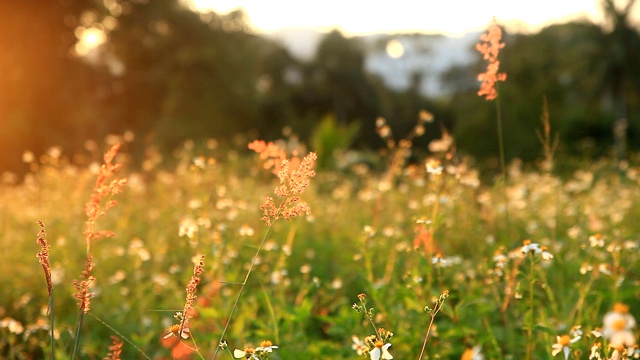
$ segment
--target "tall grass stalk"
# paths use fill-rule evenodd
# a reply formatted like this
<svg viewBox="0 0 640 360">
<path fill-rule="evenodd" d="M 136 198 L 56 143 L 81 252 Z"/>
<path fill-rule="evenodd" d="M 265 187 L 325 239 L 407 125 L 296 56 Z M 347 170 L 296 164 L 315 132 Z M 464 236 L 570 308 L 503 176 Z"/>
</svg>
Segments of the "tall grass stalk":
<svg viewBox="0 0 640 360">
<path fill-rule="evenodd" d="M 49 260 L 49 245 L 46 239 L 46 234 L 44 222 L 40 219 L 38 222 L 40 229 L 37 235 L 36 243 L 41 246 L 41 251 L 36 255 L 43 269 L 47 286 L 48 294 L 48 307 L 50 339 L 50 359 L 54 360 L 54 309 L 53 305 L 54 293 L 53 285 L 52 281 L 51 268 Z"/>
<path fill-rule="evenodd" d="M 221 334 L 218 344 L 219 345 L 223 343 L 225 335 L 227 334 L 228 330 L 238 306 L 243 293 L 247 283 L 252 273 L 263 247 L 269 233 L 273 225 L 272 223 L 268 227 L 253 257 L 244 279 L 240 286 L 238 293 L 231 309 L 225 325 Z M 217 346 L 214 352 L 212 359 L 216 359 L 221 346 Z"/>
<path fill-rule="evenodd" d="M 510 236 L 510 227 L 509 204 L 509 200 L 507 192 L 508 180 L 506 165 L 506 160 L 504 140 L 501 108 L 500 101 L 500 97 L 497 97 L 495 102 L 496 106 L 496 116 L 499 150 L 499 158 L 501 173 L 501 179 L 500 183 L 503 200 L 504 211 L 505 231 L 508 240 Z"/>
<path fill-rule="evenodd" d="M 418 360 L 422 359 L 425 351 L 427 342 L 436 316 L 438 312 L 442 309 L 447 298 L 448 298 L 449 294 L 448 290 L 445 290 L 436 301 L 433 308 L 426 307 L 425 309 L 431 316 L 430 322 L 427 329 L 421 350 Z"/>
<path fill-rule="evenodd" d="M 263 215 L 262 219 L 267 226 L 265 233 L 254 255 L 228 317 L 212 359 L 216 359 L 237 308 L 247 283 L 251 275 L 274 222 L 279 219 L 289 220 L 296 216 L 305 214 L 310 215 L 310 209 L 308 204 L 302 201 L 299 196 L 309 184 L 309 178 L 315 176 L 315 170 L 313 170 L 317 157 L 315 153 L 311 152 L 301 160 L 297 168 L 291 169 L 289 162 L 286 158 L 282 160 L 277 171 L 277 175 L 280 181 L 280 185 L 275 188 L 275 194 L 283 199 L 277 207 L 273 198 L 268 196 L 260 207 L 263 211 Z M 249 144 L 249 148 L 263 155 L 269 155 L 267 152 L 272 144 L 267 144 L 263 142 L 255 141 Z"/>
</svg>

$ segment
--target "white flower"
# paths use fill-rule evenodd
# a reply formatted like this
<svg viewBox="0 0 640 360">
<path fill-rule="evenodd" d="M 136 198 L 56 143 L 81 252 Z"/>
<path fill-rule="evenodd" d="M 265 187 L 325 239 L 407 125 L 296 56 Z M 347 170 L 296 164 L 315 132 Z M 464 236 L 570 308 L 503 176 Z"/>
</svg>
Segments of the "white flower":
<svg viewBox="0 0 640 360">
<path fill-rule="evenodd" d="M 383 342 L 378 340 L 374 345 L 374 349 L 369 352 L 371 360 L 377 360 L 384 359 L 386 360 L 393 359 L 393 356 L 388 352 L 388 348 L 392 345 L 389 343 L 383 344 Z"/>
<path fill-rule="evenodd" d="M 279 347 L 274 345 L 268 340 L 264 340 L 266 341 L 262 341 L 259 347 L 255 348 L 255 352 L 268 353 L 274 352 L 273 351 L 273 349 L 277 349 Z"/>
<path fill-rule="evenodd" d="M 352 345 L 352 349 L 356 351 L 358 355 L 363 355 L 367 349 L 367 347 L 364 342 L 360 340 L 357 336 L 353 335 L 352 338 L 353 343 Z"/>
<path fill-rule="evenodd" d="M 610 341 L 611 346 L 615 347 L 622 346 L 632 346 L 637 343 L 632 331 L 636 326 L 636 320 L 629 312 L 629 307 L 621 303 L 616 303 L 612 311 L 606 313 L 603 319 L 603 325 L 602 336 Z"/>
<path fill-rule="evenodd" d="M 233 354 L 235 358 L 239 358 L 238 359 L 242 358 L 254 360 L 259 360 L 254 351 L 255 350 L 251 348 L 247 348 L 244 350 L 235 349 Z"/>
<path fill-rule="evenodd" d="M 544 247 L 541 247 L 541 255 L 544 261 L 545 260 L 549 260 L 553 258 L 554 256 L 550 253 L 547 250 L 546 246 L 542 246 Z"/>
<path fill-rule="evenodd" d="M 481 351 L 482 350 L 481 345 L 476 345 L 472 348 L 467 348 L 463 354 L 461 358 L 463 360 L 484 360 L 484 356 Z"/>
<path fill-rule="evenodd" d="M 568 359 L 570 352 L 570 345 L 580 340 L 581 336 L 577 336 L 572 339 L 567 335 L 562 336 L 557 336 L 557 342 L 552 345 L 552 356 L 556 357 L 555 356 L 562 351 L 564 354 L 565 359 Z"/>
<path fill-rule="evenodd" d="M 538 243 L 533 243 L 529 240 L 525 240 L 523 245 L 521 249 L 521 252 L 526 255 L 527 254 L 531 253 L 538 254 L 542 253 L 542 249 L 540 247 Z"/>
<path fill-rule="evenodd" d="M 590 360 L 594 360 L 592 359 L 598 360 L 602 360 L 601 353 L 600 355 L 600 350 L 601 344 L 599 343 L 595 343 L 591 348 L 589 359 Z"/>
</svg>

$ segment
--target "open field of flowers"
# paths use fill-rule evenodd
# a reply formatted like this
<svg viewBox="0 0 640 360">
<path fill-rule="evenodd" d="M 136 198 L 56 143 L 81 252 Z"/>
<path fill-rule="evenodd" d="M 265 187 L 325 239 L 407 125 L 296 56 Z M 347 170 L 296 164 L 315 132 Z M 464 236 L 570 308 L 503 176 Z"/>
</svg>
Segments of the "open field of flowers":
<svg viewBox="0 0 640 360">
<path fill-rule="evenodd" d="M 101 358 L 108 353 L 112 335 L 123 340 L 122 358 L 213 358 L 226 327 L 219 358 L 254 358 L 251 348 L 264 350 L 258 358 L 295 359 L 418 358 L 424 346 L 423 358 L 505 359 L 512 358 L 622 358 L 621 352 L 637 357 L 634 314 L 640 306 L 638 255 L 639 240 L 640 168 L 630 166 L 620 173 L 605 160 L 561 178 L 548 171 L 523 170 L 516 161 L 510 167 L 506 183 L 483 184 L 475 171 L 449 151 L 451 138 L 432 143 L 435 155 L 411 165 L 396 161 L 403 147 L 390 151 L 386 167 L 357 161 L 339 170 L 319 169 L 301 194 L 277 196 L 273 188 L 283 190 L 273 169 L 282 168 L 279 149 L 306 155 L 305 150 L 284 141 L 276 144 L 252 143 L 261 156 L 241 147 L 221 149 L 212 141 L 200 148 L 188 142 L 170 166 L 151 150 L 141 171 L 129 170 L 126 149 L 115 155 L 108 179 L 99 150 L 73 161 L 60 157 L 55 148 L 40 159 L 31 159 L 33 170 L 20 185 L 7 178 L 0 189 L 0 242 L 5 260 L 1 262 L 0 349 L 2 358 L 68 358 L 80 333 L 79 358 Z M 42 219 L 51 272 L 55 341 L 51 352 L 47 282 L 35 255 L 43 249 L 35 243 Z M 290 202 L 290 222 L 266 206 L 265 196 L 273 196 L 276 203 L 299 196 L 309 207 L 295 208 L 300 202 Z M 87 276 L 87 214 L 100 195 L 92 234 L 103 237 L 90 239 L 93 268 Z M 286 187 L 305 177 L 294 177 L 296 161 L 287 162 Z M 91 304 L 77 333 L 78 309 L 82 307 L 88 293 Z M 103 191 L 96 196 L 97 179 L 102 179 Z M 110 192 L 113 184 L 121 186 L 115 195 Z M 83 290 L 83 276 L 92 278 Z"/>
<path fill-rule="evenodd" d="M 0 289 L 0 359 L 358 359 L 640 359 L 635 316 L 640 308 L 640 191 L 640 168 L 635 160 L 622 164 L 607 160 L 574 162 L 575 172 L 558 174 L 554 166 L 555 146 L 547 118 L 543 124 L 540 166 L 506 163 L 501 147 L 501 175 L 482 178 L 471 162 L 456 151 L 454 139 L 445 132 L 426 149 L 413 149 L 412 142 L 434 118 L 425 110 L 408 138 L 396 141 L 384 119 L 377 120 L 377 130 L 388 146 L 383 154 L 345 152 L 332 159 L 332 154 L 310 152 L 292 136 L 274 143 L 240 137 L 224 147 L 213 140 L 198 145 L 188 141 L 169 159 L 149 147 L 140 168 L 134 167 L 126 146 L 134 139 L 128 134 L 108 138 L 104 147 L 88 141 L 85 152 L 69 160 L 55 147 L 39 158 L 27 152 L 22 159 L 32 167 L 22 182 L 7 174 L 0 185 Z M 496 99 L 495 84 L 507 78 L 498 72 L 499 34 L 488 32 L 484 49 L 489 65 L 480 94 Z"/>
</svg>

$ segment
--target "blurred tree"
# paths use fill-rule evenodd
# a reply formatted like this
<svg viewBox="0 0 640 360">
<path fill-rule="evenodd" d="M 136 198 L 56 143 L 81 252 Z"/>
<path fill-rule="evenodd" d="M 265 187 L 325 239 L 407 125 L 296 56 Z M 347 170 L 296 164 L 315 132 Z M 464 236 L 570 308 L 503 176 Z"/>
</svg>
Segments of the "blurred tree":
<svg viewBox="0 0 640 360">
<path fill-rule="evenodd" d="M 585 21 L 576 21 L 569 23 L 550 26 L 535 34 L 516 34 L 505 37 L 506 46 L 501 53 L 501 67 L 508 75 L 507 81 L 500 84 L 500 100 L 502 104 L 507 158 L 518 157 L 528 161 L 536 159 L 540 154 L 540 145 L 536 136 L 536 129 L 540 127 L 543 97 L 547 96 L 553 130 L 561 134 L 561 148 L 567 151 L 596 156 L 604 155 L 613 141 L 609 123 L 613 117 L 613 107 L 607 108 L 607 104 L 612 102 L 612 96 L 605 96 L 619 80 L 613 81 L 620 76 L 620 69 L 626 69 L 623 82 L 628 81 L 626 93 L 633 98 L 638 99 L 637 75 L 632 75 L 633 70 L 637 73 L 639 67 L 631 65 L 638 54 L 635 45 L 638 31 L 626 27 L 627 34 L 619 38 L 620 43 L 627 42 L 626 64 L 607 59 L 613 55 L 611 35 L 595 24 Z M 482 67 L 479 61 L 467 67 L 456 67 L 449 70 L 442 78 L 449 84 L 456 124 L 455 135 L 461 148 L 480 159 L 491 159 L 497 155 L 497 140 L 496 131 L 492 125 L 495 118 L 495 108 L 486 104 L 477 95 L 477 86 L 473 86 L 474 78 Z M 595 147 L 585 148 L 584 144 L 595 144 Z M 618 69 L 618 75 L 613 76 L 612 69 Z"/>
<path fill-rule="evenodd" d="M 258 60 L 269 45 L 261 38 L 249 33 L 244 15 L 240 10 L 221 17 L 213 12 L 197 13 L 189 9 L 176 0 L 160 1 L 136 1 L 118 2 L 121 6 L 127 4 L 130 10 L 117 16 L 118 25 L 110 34 L 110 39 L 104 50 L 103 60 L 111 70 L 111 88 L 121 91 L 112 91 L 110 108 L 113 118 L 114 127 L 119 130 L 132 129 L 144 134 L 150 132 L 157 136 L 156 140 L 170 150 L 186 138 L 199 139 L 206 137 L 225 137 L 257 123 L 258 113 L 258 93 L 256 86 Z"/>
<path fill-rule="evenodd" d="M 78 111 L 78 99 L 90 97 L 91 93 L 86 91 L 93 79 L 91 69 L 76 62 L 70 51 L 75 43 L 74 27 L 81 10 L 90 4 L 91 0 L 70 0 L 50 1 L 25 0 L 21 1 L 0 1 L 0 80 L 0 121 L 4 127 L 0 134 L 0 171 L 10 169 L 19 171 L 26 169 L 21 163 L 21 153 L 27 149 L 39 154 L 52 145 L 63 145 L 72 149 L 81 146 L 84 139 L 92 133 L 91 128 L 76 123 L 76 118 L 68 115 Z"/>
<path fill-rule="evenodd" d="M 625 160 L 627 148 L 627 129 L 629 125 L 628 113 L 629 109 L 629 97 L 637 97 L 640 93 L 640 35 L 628 20 L 636 0 L 627 0 L 619 9 L 613 0 L 603 0 L 602 4 L 607 22 L 601 32 L 596 39 L 599 46 L 594 47 L 590 55 L 601 61 L 594 62 L 592 70 L 599 82 L 596 89 L 598 97 L 608 93 L 611 106 L 614 118 L 613 130 L 616 158 L 620 161 Z"/>
<path fill-rule="evenodd" d="M 332 113 L 338 124 L 344 125 L 356 121 L 361 122 L 363 131 L 360 135 L 360 142 L 375 135 L 374 121 L 379 112 L 377 95 L 373 85 L 372 77 L 364 70 L 364 52 L 357 38 L 345 38 L 339 31 L 335 30 L 326 35 L 322 40 L 312 61 L 302 69 L 303 79 L 295 94 L 293 99 L 298 116 L 309 124 L 304 130 L 308 135 L 320 118 Z"/>
</svg>

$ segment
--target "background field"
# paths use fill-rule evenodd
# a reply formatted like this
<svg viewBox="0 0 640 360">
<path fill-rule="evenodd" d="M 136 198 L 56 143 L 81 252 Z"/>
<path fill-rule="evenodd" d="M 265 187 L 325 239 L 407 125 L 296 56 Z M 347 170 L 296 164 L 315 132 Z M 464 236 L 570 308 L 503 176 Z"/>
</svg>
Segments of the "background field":
<svg viewBox="0 0 640 360">
<path fill-rule="evenodd" d="M 437 318 L 425 353 L 431 358 L 459 358 L 468 346 L 481 345 L 486 358 L 523 358 L 528 343 L 535 347 L 534 358 L 548 358 L 557 335 L 568 334 L 572 326 L 581 325 L 586 336 L 571 347 L 585 358 L 595 338 L 587 332 L 603 326 L 602 317 L 617 301 L 630 305 L 632 315 L 638 307 L 638 168 L 632 165 L 620 172 L 604 159 L 561 178 L 551 173 L 511 164 L 506 187 L 478 181 L 474 170 L 441 155 L 443 174 L 428 174 L 422 162 L 391 169 L 382 156 L 373 163 L 356 162 L 342 169 L 320 169 L 303 196 L 312 208 L 312 215 L 274 223 L 226 338 L 232 349 L 270 339 L 279 347 L 272 358 L 358 358 L 351 346 L 353 334 L 362 339 L 373 331 L 351 307 L 360 293 L 367 293 L 368 305 L 374 307 L 377 325 L 395 333 L 390 351 L 397 358 L 417 358 L 430 318 L 424 311 L 445 288 L 451 295 Z M 189 142 L 172 159 L 162 159 L 150 149 L 145 171 L 120 170 L 119 175 L 129 178 L 126 189 L 114 198 L 120 203 L 98 222 L 100 228 L 114 230 L 117 237 L 95 241 L 95 295 L 90 312 L 127 337 L 151 358 L 172 358 L 160 339 L 184 303 L 184 292 L 197 254 L 207 255 L 191 331 L 206 358 L 210 358 L 234 299 L 252 257 L 266 229 L 259 208 L 265 195 L 272 196 L 277 179 L 246 147 L 222 148 Z M 72 284 L 84 267 L 84 208 L 94 184 L 99 150 L 78 166 L 52 153 L 33 165 L 35 171 L 20 184 L 4 183 L 0 189 L 0 242 L 5 259 L 0 263 L 1 317 L 17 320 L 24 329 L 18 333 L 7 326 L 0 328 L 3 358 L 40 358 L 47 353 L 46 308 L 46 284 L 36 257 L 36 219 L 44 220 L 49 240 L 55 292 L 56 352 L 60 358 L 68 357 L 77 313 Z M 90 315 L 85 320 L 82 344 L 83 358 L 104 357 L 112 331 Z M 523 255 L 521 251 L 525 238 L 545 246 L 554 258 L 546 261 L 539 255 Z M 131 345 L 125 344 L 123 358 L 143 358 Z M 126 146 L 116 160 L 127 164 Z M 178 235 L 191 227 L 193 234 Z"/>
</svg>

